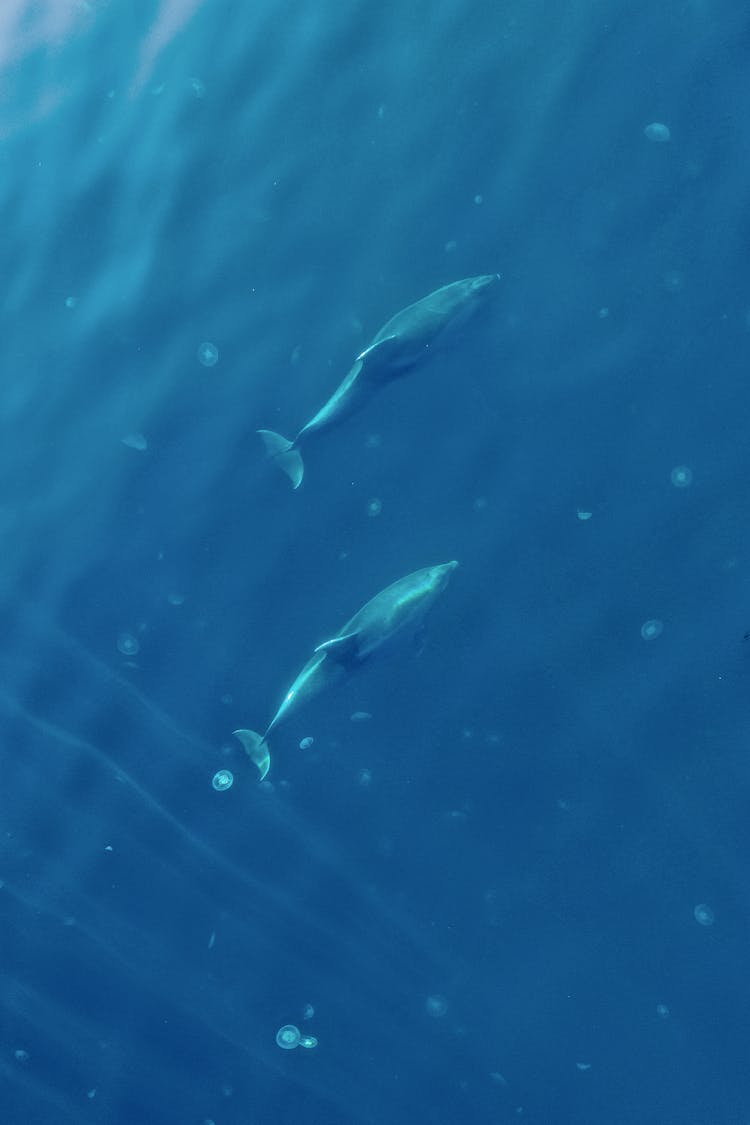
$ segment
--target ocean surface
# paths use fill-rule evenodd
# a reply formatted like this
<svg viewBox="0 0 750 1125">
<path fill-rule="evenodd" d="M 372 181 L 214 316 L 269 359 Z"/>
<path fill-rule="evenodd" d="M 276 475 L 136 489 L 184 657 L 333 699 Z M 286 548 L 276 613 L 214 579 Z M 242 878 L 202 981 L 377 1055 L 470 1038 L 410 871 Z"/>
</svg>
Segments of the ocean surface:
<svg viewBox="0 0 750 1125">
<path fill-rule="evenodd" d="M 4 0 L 0 9 L 0 202 L 3 280 L 0 475 L 0 1120 L 3 1125 L 503 1125 L 746 1125 L 750 1120 L 750 640 L 749 364 L 750 14 L 738 0 L 301 2 L 194 0 Z M 305 450 L 305 480 L 296 492 L 264 457 L 258 427 L 295 435 L 390 316 L 449 281 L 500 273 L 487 307 L 443 349 Z M 273 731 L 271 772 L 263 783 L 231 731 L 265 728 L 304 661 L 380 589 L 416 569 L 454 559 L 461 563 L 419 629 Z M 289 1023 L 314 1045 L 280 1050 L 275 1033 Z M 223 792 L 211 784 L 221 769 L 235 779 Z"/>
</svg>

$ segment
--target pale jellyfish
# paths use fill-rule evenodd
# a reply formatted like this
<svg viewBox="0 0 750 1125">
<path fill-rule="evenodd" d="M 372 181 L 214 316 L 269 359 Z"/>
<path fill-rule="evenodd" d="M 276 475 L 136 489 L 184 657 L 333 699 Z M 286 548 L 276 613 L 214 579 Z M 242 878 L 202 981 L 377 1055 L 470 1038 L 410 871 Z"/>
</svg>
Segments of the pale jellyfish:
<svg viewBox="0 0 750 1125">
<path fill-rule="evenodd" d="M 210 342 L 202 342 L 198 349 L 198 358 L 200 363 L 206 367 L 212 367 L 218 362 L 219 356 L 219 352 L 217 346 Z"/>
<path fill-rule="evenodd" d="M 227 769 L 221 769 L 215 773 L 212 779 L 212 786 L 217 791 L 225 791 L 231 787 L 234 779 L 231 771 Z"/>
<path fill-rule="evenodd" d="M 643 639 L 647 641 L 654 640 L 660 636 L 663 630 L 663 622 L 658 619 L 650 619 L 642 625 L 640 632 Z"/>
<path fill-rule="evenodd" d="M 650 141 L 658 143 L 664 143 L 670 141 L 671 135 L 669 128 L 664 123 L 654 122 L 647 125 L 644 129 L 644 134 Z"/>
</svg>

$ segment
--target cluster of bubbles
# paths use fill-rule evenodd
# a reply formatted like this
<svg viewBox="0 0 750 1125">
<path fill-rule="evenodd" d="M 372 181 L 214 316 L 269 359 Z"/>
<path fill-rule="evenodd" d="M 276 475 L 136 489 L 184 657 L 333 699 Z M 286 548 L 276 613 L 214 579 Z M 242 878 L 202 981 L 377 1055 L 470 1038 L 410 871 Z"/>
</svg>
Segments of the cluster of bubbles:
<svg viewBox="0 0 750 1125">
<path fill-rule="evenodd" d="M 303 1035 L 295 1025 L 288 1024 L 283 1026 L 276 1032 L 276 1043 L 281 1049 L 290 1050 L 300 1047 L 310 1049 L 317 1047 L 318 1041 L 316 1037 Z"/>
</svg>

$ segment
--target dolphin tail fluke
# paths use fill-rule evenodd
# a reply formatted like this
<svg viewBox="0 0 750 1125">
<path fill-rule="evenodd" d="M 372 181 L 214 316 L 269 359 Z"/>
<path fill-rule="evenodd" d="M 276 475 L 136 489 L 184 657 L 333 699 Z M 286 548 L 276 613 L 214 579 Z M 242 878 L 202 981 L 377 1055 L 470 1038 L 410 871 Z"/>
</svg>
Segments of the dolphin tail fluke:
<svg viewBox="0 0 750 1125">
<path fill-rule="evenodd" d="M 258 768 L 261 780 L 265 779 L 270 767 L 270 749 L 265 737 L 250 729 L 238 729 L 233 732 L 240 742 L 251 760 Z"/>
<path fill-rule="evenodd" d="M 263 442 L 267 456 L 288 476 L 294 489 L 298 488 L 302 480 L 304 472 L 304 465 L 301 455 L 292 441 L 273 431 L 261 429 L 257 431 Z"/>
</svg>

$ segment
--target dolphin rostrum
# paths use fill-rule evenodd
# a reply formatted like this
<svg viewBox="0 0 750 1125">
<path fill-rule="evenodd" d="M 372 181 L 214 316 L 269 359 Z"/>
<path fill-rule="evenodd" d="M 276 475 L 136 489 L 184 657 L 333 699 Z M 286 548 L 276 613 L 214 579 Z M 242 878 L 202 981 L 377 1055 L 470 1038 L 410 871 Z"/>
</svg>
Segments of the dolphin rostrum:
<svg viewBox="0 0 750 1125">
<path fill-rule="evenodd" d="M 374 652 L 405 628 L 418 622 L 447 584 L 450 574 L 458 565 L 456 560 L 418 570 L 396 581 L 369 600 L 335 635 L 315 648 L 313 654 L 292 683 L 276 713 L 262 735 L 249 729 L 238 729 L 233 732 L 259 770 L 261 780 L 267 775 L 270 765 L 269 733 L 283 720 L 304 703 L 360 665 Z"/>
<path fill-rule="evenodd" d="M 342 421 L 356 412 L 383 386 L 420 365 L 433 354 L 436 346 L 446 336 L 465 322 L 500 276 L 496 274 L 467 278 L 442 287 L 396 314 L 381 328 L 372 341 L 356 358 L 345 378 L 325 403 L 291 441 L 274 431 L 262 429 L 258 431 L 264 443 L 267 454 L 288 476 L 295 490 L 303 479 L 304 466 L 299 446 L 309 435 Z"/>
</svg>

